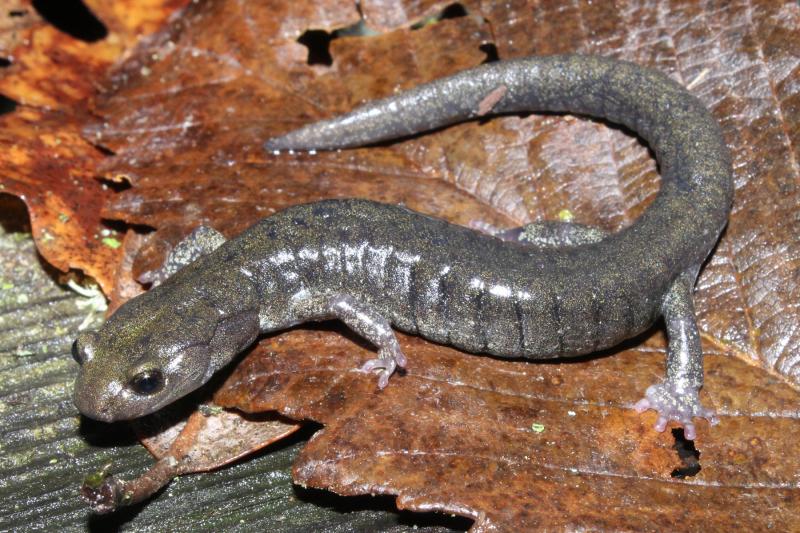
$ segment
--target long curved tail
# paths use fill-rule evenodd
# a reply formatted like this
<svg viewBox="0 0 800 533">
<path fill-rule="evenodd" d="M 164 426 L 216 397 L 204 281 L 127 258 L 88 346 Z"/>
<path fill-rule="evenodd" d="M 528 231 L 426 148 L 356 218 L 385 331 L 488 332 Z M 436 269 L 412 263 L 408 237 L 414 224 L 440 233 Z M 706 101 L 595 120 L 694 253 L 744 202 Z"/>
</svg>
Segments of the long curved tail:
<svg viewBox="0 0 800 533">
<path fill-rule="evenodd" d="M 733 193 L 729 153 L 717 124 L 705 106 L 684 88 L 660 72 L 630 63 L 596 56 L 565 55 L 519 59 L 488 64 L 419 86 L 406 92 L 366 104 L 345 115 L 314 123 L 268 141 L 263 145 L 268 151 L 347 148 L 410 135 L 488 114 L 534 111 L 570 112 L 598 117 L 627 126 L 645 139 L 656 154 L 662 174 L 662 187 L 656 200 L 634 224 L 605 241 L 607 260 L 615 256 L 628 258 L 642 256 L 642 243 L 648 244 L 649 257 L 641 259 L 639 264 L 626 266 L 647 278 L 651 274 L 663 279 L 665 272 L 671 280 L 659 279 L 657 284 L 664 286 L 686 268 L 698 266 L 712 248 L 727 220 Z"/>
</svg>

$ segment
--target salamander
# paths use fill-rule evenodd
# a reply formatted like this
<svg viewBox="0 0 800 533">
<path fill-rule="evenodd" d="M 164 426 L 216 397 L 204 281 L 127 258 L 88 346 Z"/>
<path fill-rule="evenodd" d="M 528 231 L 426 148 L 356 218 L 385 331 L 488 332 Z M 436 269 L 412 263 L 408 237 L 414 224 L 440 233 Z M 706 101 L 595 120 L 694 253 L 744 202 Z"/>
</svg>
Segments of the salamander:
<svg viewBox="0 0 800 533">
<path fill-rule="evenodd" d="M 535 360 L 584 354 L 608 348 L 643 331 L 663 316 L 668 338 L 666 379 L 649 387 L 635 409 L 658 411 L 656 429 L 662 431 L 670 419 L 684 426 L 687 438 L 695 438 L 694 416 L 716 421 L 713 411 L 702 406 L 698 395 L 703 383 L 703 360 L 692 295 L 697 274 L 726 224 L 733 196 L 730 156 L 717 123 L 698 99 L 664 74 L 632 63 L 594 56 L 564 55 L 493 62 L 366 104 L 343 116 L 313 123 L 264 143 L 269 157 L 292 157 L 291 150 L 343 149 L 412 135 L 491 113 L 562 112 L 597 117 L 626 126 L 641 136 L 654 152 L 661 172 L 661 188 L 650 206 L 631 225 L 613 234 L 568 222 L 540 222 L 490 235 L 396 206 L 360 199 L 338 199 L 293 206 L 260 221 L 230 241 L 207 226 L 198 228 L 174 248 L 161 269 L 148 274 L 153 288 L 122 305 L 98 331 L 79 334 L 72 351 L 80 366 L 73 399 L 82 414 L 103 421 L 129 419 L 153 412 L 200 386 L 263 333 L 310 321 L 338 319 L 377 348 L 378 355 L 361 369 L 378 374 L 378 387 L 386 387 L 393 372 L 407 362 L 392 328 L 475 353 Z"/>
</svg>

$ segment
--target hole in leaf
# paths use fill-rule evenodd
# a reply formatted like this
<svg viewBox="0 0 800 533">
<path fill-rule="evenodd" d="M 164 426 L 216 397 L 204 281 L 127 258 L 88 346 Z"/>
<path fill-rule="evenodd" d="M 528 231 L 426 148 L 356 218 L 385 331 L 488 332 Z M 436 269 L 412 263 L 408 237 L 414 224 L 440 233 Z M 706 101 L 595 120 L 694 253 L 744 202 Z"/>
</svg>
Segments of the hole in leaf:
<svg viewBox="0 0 800 533">
<path fill-rule="evenodd" d="M 481 45 L 480 44 L 479 49 L 487 56 L 482 63 L 484 64 L 499 61 L 499 54 L 497 48 L 494 43 L 485 43 Z"/>
<path fill-rule="evenodd" d="M 671 477 L 681 479 L 695 476 L 700 472 L 701 468 L 699 461 L 700 453 L 695 447 L 694 441 L 686 439 L 682 428 L 672 429 L 672 434 L 676 443 L 672 446 L 677 452 L 683 466 L 677 468 L 671 472 Z"/>
<path fill-rule="evenodd" d="M 308 48 L 308 54 L 307 65 L 319 65 L 332 66 L 333 60 L 330 51 L 330 43 L 335 37 L 335 33 L 331 34 L 323 30 L 307 30 L 296 41 Z"/>
<path fill-rule="evenodd" d="M 29 214 L 26 205 L 22 199 L 14 195 L 0 192 L 0 227 L 6 232 L 11 233 L 16 232 L 23 233 L 31 231 Z"/>
<path fill-rule="evenodd" d="M 429 16 L 410 26 L 410 30 L 418 30 L 430 25 L 435 24 L 443 20 L 460 18 L 469 15 L 466 9 L 461 3 L 454 3 L 447 6 L 437 14 Z"/>
<path fill-rule="evenodd" d="M 0 94 L 0 115 L 8 114 L 12 112 L 16 109 L 19 104 L 14 100 Z"/>
<path fill-rule="evenodd" d="M 33 0 L 32 4 L 35 10 L 48 22 L 61 31 L 85 42 L 94 42 L 106 37 L 108 33 L 106 28 L 85 5 L 81 0 Z"/>
<path fill-rule="evenodd" d="M 0 68 L 2 68 L 9 67 L 12 63 L 12 62 L 9 58 L 5 57 L 0 57 Z"/>
<path fill-rule="evenodd" d="M 341 37 L 350 36 L 366 37 L 378 35 L 378 32 L 368 27 L 365 20 L 362 17 L 358 22 L 348 26 L 336 29 L 330 33 L 323 30 L 308 30 L 296 40 L 298 42 L 307 47 L 309 51 L 307 61 L 307 65 L 318 65 L 331 66 L 333 62 L 332 54 L 330 52 L 330 42 Z"/>
<path fill-rule="evenodd" d="M 108 179 L 102 178 L 97 179 L 107 188 L 112 190 L 117 193 L 122 192 L 132 187 L 131 183 L 127 179 L 119 181 L 113 181 Z M 110 153 L 113 155 L 113 152 Z"/>
<path fill-rule="evenodd" d="M 454 3 L 445 7 L 442 11 L 439 16 L 439 20 L 452 19 L 463 17 L 468 15 L 466 8 L 462 4 L 458 3 Z"/>
</svg>

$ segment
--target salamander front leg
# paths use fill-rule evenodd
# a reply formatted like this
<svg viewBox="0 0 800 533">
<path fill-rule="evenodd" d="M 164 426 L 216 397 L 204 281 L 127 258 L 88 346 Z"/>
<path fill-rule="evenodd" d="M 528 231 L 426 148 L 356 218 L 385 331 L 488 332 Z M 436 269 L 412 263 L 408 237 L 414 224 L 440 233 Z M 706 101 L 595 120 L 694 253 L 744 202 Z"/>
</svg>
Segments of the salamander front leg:
<svg viewBox="0 0 800 533">
<path fill-rule="evenodd" d="M 694 276 L 685 274 L 676 279 L 666 296 L 662 305 L 663 314 L 667 329 L 668 341 L 666 378 L 662 383 L 651 385 L 647 390 L 644 398 L 634 406 L 640 413 L 652 408 L 660 414 L 655 426 L 656 431 L 664 431 L 668 421 L 674 420 L 683 425 L 686 439 L 693 440 L 696 436 L 696 430 L 692 419 L 696 417 L 705 418 L 713 425 L 717 423 L 717 419 L 712 409 L 704 408 L 700 403 L 699 392 L 703 384 L 703 357 L 693 304 L 692 289 Z"/>
<path fill-rule="evenodd" d="M 397 368 L 404 368 L 406 364 L 406 359 L 388 320 L 384 317 L 373 307 L 346 294 L 340 294 L 319 299 L 315 298 L 306 300 L 298 304 L 300 310 L 299 314 L 306 320 L 322 320 L 332 318 L 337 318 L 346 324 L 350 329 L 370 342 L 378 348 L 379 357 L 366 362 L 360 369 L 366 372 L 379 370 L 378 386 L 382 389 L 386 387 L 391 376 Z"/>
<path fill-rule="evenodd" d="M 226 238 L 213 228 L 206 226 L 199 226 L 177 244 L 168 255 L 161 267 L 144 273 L 139 278 L 139 282 L 150 283 L 154 287 L 159 285 L 177 271 L 199 258 L 213 251 L 226 242 Z"/>
</svg>

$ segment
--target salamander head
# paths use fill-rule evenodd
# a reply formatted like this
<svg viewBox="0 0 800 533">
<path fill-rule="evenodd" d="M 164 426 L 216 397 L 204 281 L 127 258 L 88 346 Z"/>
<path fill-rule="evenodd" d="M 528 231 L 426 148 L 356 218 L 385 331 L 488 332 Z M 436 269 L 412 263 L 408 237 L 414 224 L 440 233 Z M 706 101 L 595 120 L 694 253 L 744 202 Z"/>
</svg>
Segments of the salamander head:
<svg viewBox="0 0 800 533">
<path fill-rule="evenodd" d="M 80 333 L 73 346 L 73 356 L 81 366 L 75 387 L 74 401 L 80 412 L 91 418 L 107 422 L 136 418 L 155 411 L 201 386 L 218 370 L 255 339 L 259 332 L 257 311 L 252 309 L 229 312 L 214 298 L 188 290 L 179 295 L 175 288 L 163 285 L 128 301 L 97 331 Z"/>
</svg>

